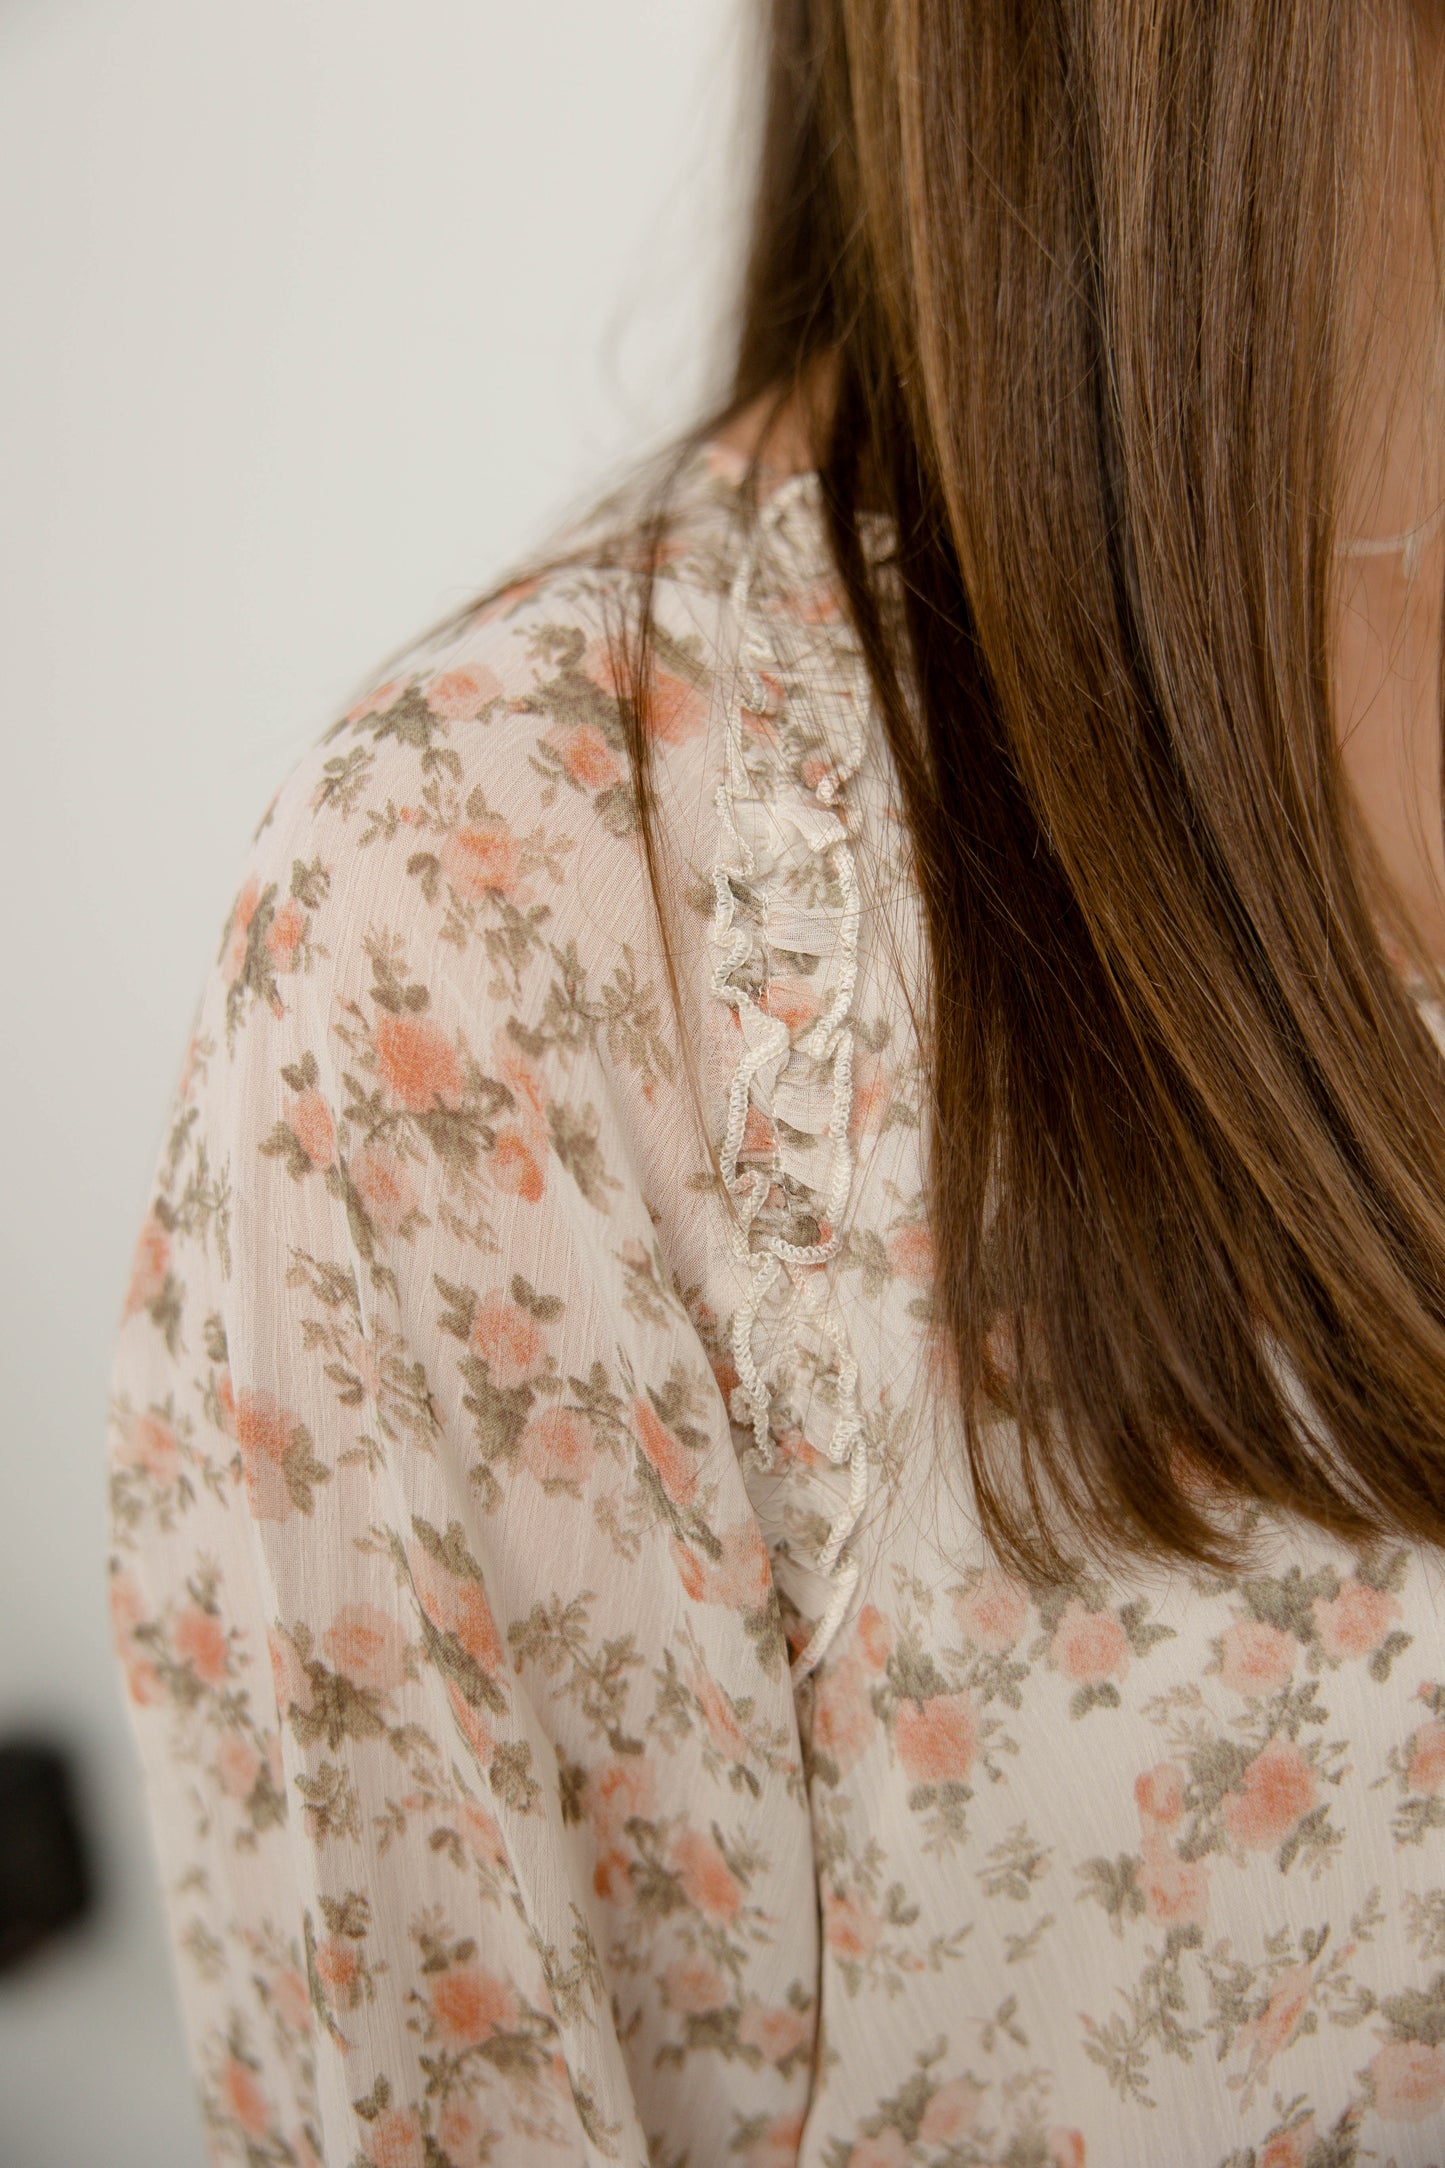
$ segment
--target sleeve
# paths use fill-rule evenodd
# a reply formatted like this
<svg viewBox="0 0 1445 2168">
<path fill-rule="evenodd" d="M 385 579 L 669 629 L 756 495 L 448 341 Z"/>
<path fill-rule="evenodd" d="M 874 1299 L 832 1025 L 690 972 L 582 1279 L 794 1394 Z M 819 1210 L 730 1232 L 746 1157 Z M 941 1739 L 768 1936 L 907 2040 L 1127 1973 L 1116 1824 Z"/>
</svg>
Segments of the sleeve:
<svg viewBox="0 0 1445 2168">
<path fill-rule="evenodd" d="M 263 821 L 207 982 L 167 1125 L 115 1347 L 110 1415 L 113 1618 L 146 1779 L 193 2061 L 213 2160 L 360 2168 L 481 2168 L 481 2163 L 730 2161 L 767 2138 L 779 2163 L 800 2130 L 816 2036 L 817 1901 L 797 1726 L 767 1552 L 740 1476 L 706 1284 L 711 1218 L 636 847 L 615 696 L 575 588 L 505 605 L 422 666 L 376 690 L 304 760 Z M 705 768 L 706 694 L 696 670 L 693 756 Z"/>
</svg>

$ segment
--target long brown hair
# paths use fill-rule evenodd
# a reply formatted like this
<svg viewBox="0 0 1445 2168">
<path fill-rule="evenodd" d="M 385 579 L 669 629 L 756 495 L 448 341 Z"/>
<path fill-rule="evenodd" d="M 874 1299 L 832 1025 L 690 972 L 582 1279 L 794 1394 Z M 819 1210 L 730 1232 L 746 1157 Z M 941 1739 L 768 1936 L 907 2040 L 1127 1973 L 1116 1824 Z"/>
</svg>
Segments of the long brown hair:
<svg viewBox="0 0 1445 2168">
<path fill-rule="evenodd" d="M 1346 400 L 1345 264 L 1353 243 L 1361 47 L 1372 11 L 1346 0 L 772 0 L 767 112 L 732 391 L 719 421 L 826 381 L 814 447 L 838 577 L 868 658 L 913 847 L 930 964 L 922 1031 L 931 1073 L 929 1200 L 937 1253 L 936 1316 L 957 1382 L 979 1514 L 1002 1558 L 1031 1575 L 1125 1552 L 1227 1564 L 1237 1556 L 1226 1498 L 1293 1511 L 1348 1538 L 1445 1536 L 1445 1142 L 1439 1053 L 1380 944 L 1391 900 L 1350 813 L 1330 705 L 1333 507 Z M 647 781 L 645 624 L 627 710 L 649 862 L 659 858 Z M 859 522 L 882 511 L 897 542 L 886 569 L 865 549 Z"/>
</svg>

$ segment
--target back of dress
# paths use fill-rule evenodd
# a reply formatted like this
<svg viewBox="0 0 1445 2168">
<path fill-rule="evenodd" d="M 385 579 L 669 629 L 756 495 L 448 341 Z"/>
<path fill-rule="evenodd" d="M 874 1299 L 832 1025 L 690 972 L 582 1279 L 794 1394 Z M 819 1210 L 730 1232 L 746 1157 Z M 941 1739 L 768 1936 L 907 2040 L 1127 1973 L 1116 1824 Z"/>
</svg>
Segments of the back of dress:
<svg viewBox="0 0 1445 2168">
<path fill-rule="evenodd" d="M 1252 1576 L 1023 1589 L 987 1561 L 931 1341 L 919 922 L 887 752 L 831 574 L 816 478 L 781 483 L 752 517 L 734 455 L 709 446 L 677 484 L 659 585 L 653 732 L 659 820 L 674 873 L 685 1040 L 672 1011 L 641 852 L 610 638 L 637 578 L 616 540 L 508 591 L 380 685 L 301 762 L 262 822 L 204 994 L 162 1147 L 115 1356 L 111 1450 L 115 1627 L 149 1779 L 191 2042 L 215 2159 L 401 2168 L 588 2162 L 685 2168 L 1318 2167 L 1445 2160 L 1445 1671 L 1435 1562 L 1404 1551 L 1365 1558 L 1281 1528 Z M 705 1135 L 689 1095 L 688 1049 L 697 1054 Z"/>
</svg>

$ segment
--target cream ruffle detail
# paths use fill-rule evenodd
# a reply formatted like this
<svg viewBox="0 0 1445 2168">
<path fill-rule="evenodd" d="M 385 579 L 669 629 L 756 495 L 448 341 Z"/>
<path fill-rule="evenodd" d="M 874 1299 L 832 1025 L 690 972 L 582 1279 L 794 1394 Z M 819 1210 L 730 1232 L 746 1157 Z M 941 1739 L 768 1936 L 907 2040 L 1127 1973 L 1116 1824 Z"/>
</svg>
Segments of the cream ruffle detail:
<svg viewBox="0 0 1445 2168">
<path fill-rule="evenodd" d="M 863 759 L 866 679 L 852 660 L 840 679 L 836 622 L 831 627 L 832 675 L 820 681 L 809 615 L 819 607 L 816 560 L 797 551 L 792 529 L 816 535 L 805 501 L 817 478 L 806 475 L 784 485 L 764 504 L 735 576 L 731 600 L 742 649 L 728 712 L 725 777 L 716 794 L 721 850 L 714 870 L 713 991 L 735 1011 L 742 1045 L 731 1082 L 719 1161 L 735 1211 L 731 1236 L 747 1277 L 733 1320 L 734 1420 L 753 1431 L 751 1455 L 762 1472 L 775 1469 L 774 1394 L 779 1371 L 804 1331 L 831 1348 L 833 1422 L 822 1451 L 847 1478 L 846 1500 L 833 1512 L 813 1564 L 827 1591 L 821 1615 L 793 1665 L 795 1681 L 814 1669 L 847 1613 L 859 1572 L 848 1546 L 869 1497 L 868 1445 L 859 1404 L 857 1361 L 828 1304 L 828 1274 L 852 1187 L 853 1003 L 860 922 L 858 879 L 840 796 Z M 797 981 L 779 971 L 780 958 L 803 969 Z"/>
</svg>

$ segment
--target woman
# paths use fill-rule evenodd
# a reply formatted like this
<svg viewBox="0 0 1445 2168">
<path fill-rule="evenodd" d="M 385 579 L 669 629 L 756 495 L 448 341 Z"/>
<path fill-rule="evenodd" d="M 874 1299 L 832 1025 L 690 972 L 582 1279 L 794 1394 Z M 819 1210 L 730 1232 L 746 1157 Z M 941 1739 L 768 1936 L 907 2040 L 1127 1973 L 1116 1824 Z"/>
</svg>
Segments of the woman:
<svg viewBox="0 0 1445 2168">
<path fill-rule="evenodd" d="M 185 1062 L 120 1332 L 113 1401 L 114 1617 L 152 1791 L 191 2038 L 215 2158 L 419 2168 L 561 2162 L 823 2168 L 1419 2165 L 1445 2156 L 1445 1136 L 1433 1019 L 1445 942 L 1438 776 L 1441 442 L 1432 134 L 1441 76 L 1435 11 L 1223 1 L 775 0 L 767 130 L 732 395 L 671 466 L 386 675 L 284 784 L 258 832 Z"/>
</svg>

